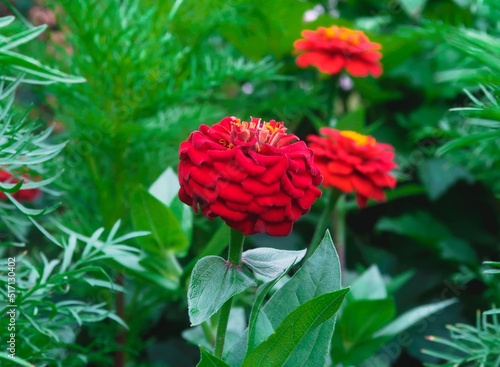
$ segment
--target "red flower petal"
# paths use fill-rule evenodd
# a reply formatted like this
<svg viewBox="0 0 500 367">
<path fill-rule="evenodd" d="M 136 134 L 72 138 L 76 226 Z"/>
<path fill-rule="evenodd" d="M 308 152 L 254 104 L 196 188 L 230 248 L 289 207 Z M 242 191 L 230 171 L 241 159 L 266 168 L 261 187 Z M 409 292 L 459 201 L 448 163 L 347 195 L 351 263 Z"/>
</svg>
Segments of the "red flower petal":
<svg viewBox="0 0 500 367">
<path fill-rule="evenodd" d="M 217 201 L 210 206 L 211 210 L 222 218 L 224 219 L 228 219 L 234 221 L 241 221 L 246 218 L 247 218 L 248 214 L 245 212 L 238 211 L 230 209 L 220 201 Z"/>
<path fill-rule="evenodd" d="M 250 193 L 245 192 L 241 186 L 233 183 L 219 180 L 217 183 L 217 192 L 220 198 L 238 203 L 247 204 L 251 202 L 254 198 L 254 196 L 249 194 Z"/>
<path fill-rule="evenodd" d="M 266 170 L 267 169 L 263 166 L 256 164 L 254 160 L 244 155 L 244 154 L 239 148 L 236 152 L 235 157 L 236 161 L 238 164 L 242 169 L 244 171 L 248 173 L 253 176 L 257 176 L 263 174 Z"/>
<path fill-rule="evenodd" d="M 242 182 L 242 186 L 244 190 L 253 195 L 259 196 L 263 196 L 272 195 L 278 193 L 280 189 L 280 183 L 276 182 L 271 184 L 264 184 L 258 180 L 252 178 L 248 178 Z"/>
<path fill-rule="evenodd" d="M 278 163 L 271 167 L 266 169 L 264 173 L 257 178 L 262 182 L 267 184 L 271 184 L 279 181 L 281 177 L 285 174 L 288 167 L 288 160 L 283 155 Z"/>
</svg>

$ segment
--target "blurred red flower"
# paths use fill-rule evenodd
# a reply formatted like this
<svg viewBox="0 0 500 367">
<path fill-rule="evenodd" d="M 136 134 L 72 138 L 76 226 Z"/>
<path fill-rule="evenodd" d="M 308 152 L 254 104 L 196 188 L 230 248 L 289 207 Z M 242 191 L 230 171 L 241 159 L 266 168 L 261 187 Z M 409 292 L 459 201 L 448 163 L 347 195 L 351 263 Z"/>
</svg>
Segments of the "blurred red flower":
<svg viewBox="0 0 500 367">
<path fill-rule="evenodd" d="M 324 27 L 319 27 L 316 31 L 310 30 L 304 30 L 302 33 L 303 38 L 294 42 L 295 53 L 299 54 L 296 61 L 297 65 L 303 68 L 313 65 L 318 68 L 321 72 L 329 74 L 336 74 L 345 68 L 350 75 L 357 77 L 364 77 L 370 74 L 375 77 L 379 77 L 382 73 L 382 68 L 380 61 L 382 54 L 378 52 L 381 48 L 380 43 L 370 42 L 364 32 L 343 27 L 333 26 L 328 28 Z"/>
<path fill-rule="evenodd" d="M 373 137 L 364 135 L 351 131 L 341 131 L 326 127 L 319 130 L 323 137 L 312 135 L 308 136 L 309 146 L 314 152 L 315 162 L 324 177 L 323 186 L 328 187 L 334 187 L 346 193 L 356 191 L 358 207 L 364 208 L 369 197 L 379 201 L 385 201 L 384 188 L 395 188 L 397 181 L 389 172 L 396 167 L 394 148 L 388 144 L 378 143 Z"/>
<path fill-rule="evenodd" d="M 234 117 L 226 117 L 213 126 L 201 125 L 198 130 L 191 133 L 187 141 L 181 143 L 179 153 L 180 161 L 178 169 L 180 185 L 179 198 L 198 213 L 198 207 L 209 220 L 219 216 L 230 226 L 248 235 L 264 232 L 274 236 L 284 236 L 290 234 L 294 222 L 309 211 L 314 201 L 321 196 L 321 191 L 316 186 L 320 185 L 322 178 L 319 170 L 313 163 L 313 154 L 304 141 L 300 141 L 295 135 L 287 134 L 283 123 L 272 120 L 268 122 L 253 117 L 249 123 Z"/>
<path fill-rule="evenodd" d="M 22 188 L 15 193 L 11 195 L 20 202 L 31 202 L 35 200 L 40 197 L 41 193 L 40 189 L 22 189 Z M 6 171 L 0 170 L 0 182 L 5 183 L 10 183 L 15 184 L 20 181 L 10 173 Z M 0 190 L 0 200 L 6 200 L 7 198 L 5 194 Z M 27 183 L 26 179 L 24 182 Z"/>
</svg>

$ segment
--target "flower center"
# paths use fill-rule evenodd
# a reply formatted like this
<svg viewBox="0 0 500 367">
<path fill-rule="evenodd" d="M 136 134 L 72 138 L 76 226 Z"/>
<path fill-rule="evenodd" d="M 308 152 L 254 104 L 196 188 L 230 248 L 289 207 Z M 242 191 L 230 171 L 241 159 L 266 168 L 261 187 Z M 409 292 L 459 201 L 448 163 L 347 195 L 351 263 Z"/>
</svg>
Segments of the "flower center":
<svg viewBox="0 0 500 367">
<path fill-rule="evenodd" d="M 362 37 L 362 32 L 344 27 L 333 26 L 328 28 L 324 28 L 325 30 L 325 34 L 328 39 L 337 39 L 352 45 L 357 46 L 361 43 Z"/>
<path fill-rule="evenodd" d="M 357 146 L 367 146 L 367 145 L 371 146 L 375 145 L 376 141 L 372 136 L 365 135 L 358 133 L 354 131 L 341 131 L 340 134 L 344 137 L 348 138 L 354 141 Z"/>
<path fill-rule="evenodd" d="M 257 151 L 261 150 L 262 145 L 267 144 L 273 146 L 280 146 L 280 140 L 286 135 L 286 129 L 283 123 L 273 120 L 266 122 L 259 118 L 251 118 L 250 122 L 242 121 L 236 117 L 231 122 L 230 140 L 227 144 L 223 144 L 230 149 L 243 143 L 249 143 L 249 145 L 255 144 L 255 147 Z"/>
</svg>

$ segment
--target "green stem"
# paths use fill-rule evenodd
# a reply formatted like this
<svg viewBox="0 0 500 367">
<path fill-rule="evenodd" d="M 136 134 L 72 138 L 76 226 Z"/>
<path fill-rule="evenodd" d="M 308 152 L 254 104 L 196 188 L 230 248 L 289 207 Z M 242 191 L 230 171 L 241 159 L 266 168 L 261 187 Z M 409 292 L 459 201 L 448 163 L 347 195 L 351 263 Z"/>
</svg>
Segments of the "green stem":
<svg viewBox="0 0 500 367">
<path fill-rule="evenodd" d="M 223 351 L 226 333 L 233 297 L 232 297 L 222 306 L 219 312 L 219 317 L 216 337 L 215 350 L 215 356 L 222 358 Z M 242 257 L 244 237 L 243 233 L 231 228 L 229 245 L 228 258 L 229 266 L 240 266 L 242 263 Z"/>
<path fill-rule="evenodd" d="M 329 224 L 332 213 L 338 200 L 342 193 L 338 190 L 332 187 L 327 194 L 328 195 L 326 204 L 315 230 L 312 240 L 310 244 L 308 253 L 307 258 L 311 256 L 319 245 L 321 240 L 322 239 Z"/>
<path fill-rule="evenodd" d="M 336 248 L 338 254 L 342 272 L 345 270 L 346 262 L 346 253 L 345 255 L 346 247 L 345 241 L 346 237 L 346 225 L 345 221 L 346 215 L 346 205 L 345 195 L 341 195 L 333 212 L 333 222 L 334 244 Z"/>
<path fill-rule="evenodd" d="M 326 126 L 330 126 L 330 125 L 335 107 L 335 101 L 336 93 L 338 86 L 338 79 L 337 75 L 332 75 L 327 81 L 327 92 L 326 115 Z"/>
<path fill-rule="evenodd" d="M 211 325 L 209 325 L 208 321 L 206 321 L 201 324 L 201 325 L 204 335 L 207 341 L 213 346 L 215 342 L 214 337 L 212 330 Z"/>
</svg>

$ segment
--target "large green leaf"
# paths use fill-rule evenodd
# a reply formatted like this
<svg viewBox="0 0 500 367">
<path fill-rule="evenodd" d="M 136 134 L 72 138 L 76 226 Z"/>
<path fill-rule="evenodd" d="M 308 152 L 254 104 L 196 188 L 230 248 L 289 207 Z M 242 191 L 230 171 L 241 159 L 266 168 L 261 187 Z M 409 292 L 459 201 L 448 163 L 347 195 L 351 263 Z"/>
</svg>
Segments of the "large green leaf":
<svg viewBox="0 0 500 367">
<path fill-rule="evenodd" d="M 302 340 L 320 325 L 333 318 L 340 307 L 349 289 L 343 289 L 316 297 L 297 308 L 287 316 L 270 337 L 256 348 L 244 361 L 242 367 L 277 367 L 287 365 L 290 361 L 295 350 L 298 349 L 299 354 L 304 352 L 300 349 Z M 302 360 L 303 365 L 308 362 Z M 300 364 L 294 364 L 295 367 Z"/>
<path fill-rule="evenodd" d="M 314 253 L 289 281 L 274 294 L 262 309 L 258 316 L 255 339 L 255 344 L 261 342 L 268 338 L 279 326 L 289 314 L 299 307 L 312 299 L 324 294 L 339 290 L 341 286 L 341 278 L 340 263 L 329 232 L 327 231 L 319 246 Z M 335 323 L 334 317 L 304 336 L 283 367 L 310 367 L 323 366 L 326 360 Z M 243 363 L 247 342 L 247 335 L 243 334 L 242 338 L 228 353 L 226 360 L 231 366 L 239 366 Z"/>
<path fill-rule="evenodd" d="M 146 189 L 141 186 L 132 192 L 130 206 L 131 204 L 131 213 L 133 225 L 136 230 L 146 230 L 151 232 L 151 236 L 142 237 L 138 239 L 139 244 L 149 251 L 161 255 L 171 251 L 182 254 L 187 250 L 188 241 L 181 228 L 180 224 L 170 209 L 165 205 L 149 193 Z"/>
<path fill-rule="evenodd" d="M 207 256 L 199 261 L 194 268 L 188 290 L 188 309 L 190 321 L 193 326 L 201 323 L 216 313 L 221 306 L 233 296 L 242 292 L 248 288 L 256 285 L 255 279 L 249 270 L 244 266 L 234 266 L 226 262 L 223 258 L 215 256 Z"/>
</svg>

